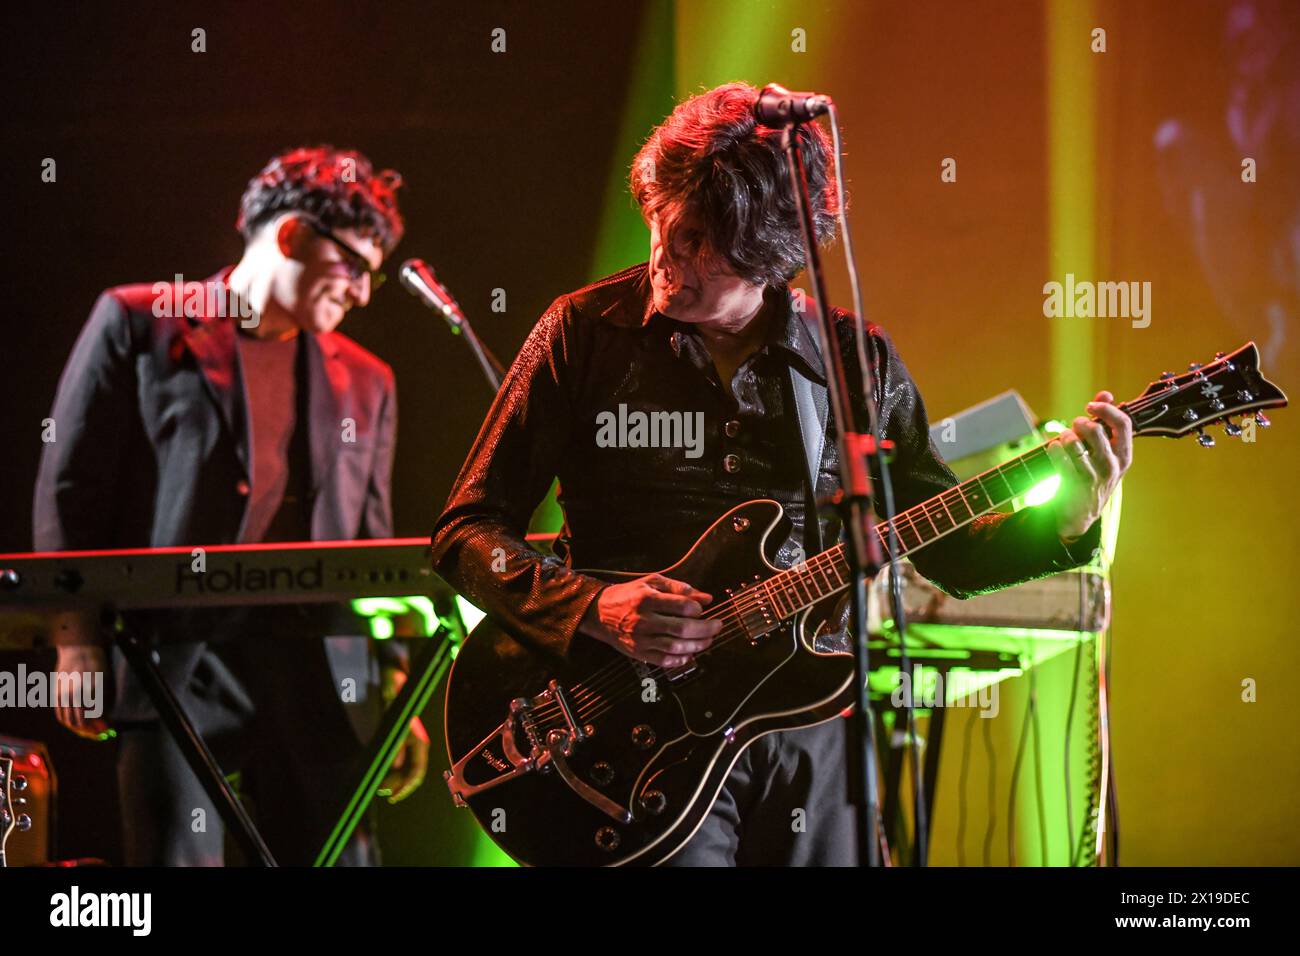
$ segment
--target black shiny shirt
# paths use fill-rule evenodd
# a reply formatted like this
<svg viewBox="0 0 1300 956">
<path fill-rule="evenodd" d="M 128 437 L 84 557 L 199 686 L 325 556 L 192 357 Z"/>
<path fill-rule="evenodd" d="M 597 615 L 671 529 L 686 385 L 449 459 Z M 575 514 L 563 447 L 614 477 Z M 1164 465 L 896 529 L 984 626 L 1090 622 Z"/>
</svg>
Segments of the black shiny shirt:
<svg viewBox="0 0 1300 956">
<path fill-rule="evenodd" d="M 772 319 L 765 344 L 736 370 L 729 387 L 721 382 L 709 352 L 692 328 L 655 312 L 644 262 L 556 300 L 533 329 L 509 371 L 433 531 L 434 569 L 464 595 L 532 646 L 564 655 L 584 612 L 605 584 L 578 568 L 651 572 L 672 565 L 719 516 L 733 506 L 755 498 L 773 498 L 785 507 L 791 532 L 769 557 L 782 568 L 804 558 L 814 539 L 805 533 L 806 465 L 788 373 L 791 364 L 822 385 L 826 377 L 817 344 L 785 287 L 767 290 Z M 961 598 L 1077 566 L 1088 558 L 1099 539 L 1099 523 L 1068 549 L 1060 542 L 1049 507 L 985 516 L 909 556 L 919 571 Z M 931 443 L 925 405 L 884 330 L 869 324 L 868 348 L 884 436 L 896 444 L 892 476 L 897 510 L 903 510 L 957 484 Z M 556 556 L 540 554 L 523 537 L 531 515 L 558 475 L 565 523 Z M 836 312 L 836 326 L 860 421 L 866 421 L 851 314 Z M 823 498 L 839 487 L 834 421 L 829 415 L 816 492 Z M 838 517 L 823 513 L 820 538 L 829 546 L 839 538 Z"/>
</svg>

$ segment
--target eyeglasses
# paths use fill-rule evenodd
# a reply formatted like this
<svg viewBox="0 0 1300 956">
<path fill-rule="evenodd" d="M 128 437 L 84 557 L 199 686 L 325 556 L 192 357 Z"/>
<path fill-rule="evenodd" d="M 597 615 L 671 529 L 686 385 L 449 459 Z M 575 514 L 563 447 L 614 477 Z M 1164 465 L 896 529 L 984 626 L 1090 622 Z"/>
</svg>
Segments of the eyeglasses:
<svg viewBox="0 0 1300 956">
<path fill-rule="evenodd" d="M 370 268 L 367 260 L 355 249 L 318 223 L 304 217 L 304 220 L 317 234 L 333 243 L 345 253 L 344 263 L 348 271 L 350 281 L 357 282 L 365 275 L 369 275 L 371 291 L 377 290 L 386 280 L 387 276 L 383 271 Z"/>
</svg>

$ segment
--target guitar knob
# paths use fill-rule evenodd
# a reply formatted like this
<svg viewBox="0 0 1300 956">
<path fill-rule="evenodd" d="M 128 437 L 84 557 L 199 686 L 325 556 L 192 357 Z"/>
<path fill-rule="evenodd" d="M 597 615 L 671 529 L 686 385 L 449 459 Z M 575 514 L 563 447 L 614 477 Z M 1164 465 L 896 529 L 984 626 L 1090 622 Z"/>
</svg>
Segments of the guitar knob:
<svg viewBox="0 0 1300 956">
<path fill-rule="evenodd" d="M 1262 413 L 1264 412 L 1257 411 L 1254 416 L 1254 421 L 1261 427 L 1266 428 L 1270 426 L 1271 424 L 1270 420 Z"/>
<path fill-rule="evenodd" d="M 19 814 L 16 820 L 16 827 L 21 832 L 26 832 L 30 830 L 32 826 L 32 819 L 28 814 L 22 813 L 24 814 Z"/>
<path fill-rule="evenodd" d="M 1242 431 L 1239 425 L 1236 424 L 1229 420 L 1225 422 L 1224 429 L 1226 434 L 1231 437 L 1237 437 L 1241 435 Z"/>
<path fill-rule="evenodd" d="M 1197 443 L 1203 447 L 1208 448 L 1215 446 L 1215 441 L 1212 436 L 1208 435 L 1202 430 L 1198 430 Z"/>
<path fill-rule="evenodd" d="M 591 777 L 594 782 L 600 786 L 604 786 L 609 784 L 613 781 L 615 774 L 613 767 L 608 763 L 604 761 L 600 761 L 593 766 L 591 772 Z"/>
<path fill-rule="evenodd" d="M 653 815 L 659 815 L 667 808 L 667 797 L 662 791 L 656 790 L 651 790 L 643 794 L 640 799 L 640 803 L 645 810 Z"/>
<path fill-rule="evenodd" d="M 602 851 L 611 852 L 617 848 L 621 841 L 621 837 L 614 828 L 606 826 L 598 829 L 595 835 L 595 843 Z"/>
<path fill-rule="evenodd" d="M 631 738 L 633 745 L 640 749 L 647 749 L 655 744 L 656 737 L 654 730 L 648 724 L 638 724 L 631 730 Z"/>
</svg>

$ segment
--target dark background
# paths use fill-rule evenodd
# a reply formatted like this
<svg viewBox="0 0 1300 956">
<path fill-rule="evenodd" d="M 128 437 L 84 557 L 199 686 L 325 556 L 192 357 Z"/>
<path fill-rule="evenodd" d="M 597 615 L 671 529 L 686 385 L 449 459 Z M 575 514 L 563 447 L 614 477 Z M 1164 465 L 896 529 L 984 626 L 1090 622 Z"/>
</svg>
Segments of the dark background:
<svg viewBox="0 0 1300 956">
<path fill-rule="evenodd" d="M 1295 396 L 1300 371 L 1300 5 L 1293 0 L 697 0 L 292 4 L 286 1 L 211 10 L 193 3 L 57 4 L 3 16 L 5 249 L 0 371 L 7 403 L 0 420 L 0 550 L 26 549 L 40 432 L 61 367 L 97 292 L 114 284 L 207 275 L 239 256 L 236 207 L 246 181 L 278 150 L 323 141 L 356 148 L 403 173 L 408 234 L 393 260 L 419 255 L 434 264 L 494 351 L 507 362 L 553 297 L 644 257 L 645 235 L 618 180 L 641 138 L 685 95 L 734 79 L 832 93 L 842 112 L 852 219 L 868 315 L 889 329 L 936 419 L 1014 387 L 1039 415 L 1070 420 L 1098 388 L 1130 398 L 1161 372 L 1256 339 L 1270 377 Z M 1140 441 L 1124 485 L 1124 516 L 1113 574 L 1112 739 L 1127 865 L 1294 865 L 1300 857 L 1294 805 L 1300 777 L 1294 734 L 1299 542 L 1292 502 L 1300 458 L 1294 410 L 1280 410 L 1255 443 Z M 488 390 L 464 345 L 393 283 L 342 329 L 396 368 L 401 407 L 395 494 L 398 533 L 426 535 L 488 404 Z M 985 817 L 994 823 L 1000 863 L 1017 736 L 1030 696 L 1025 676 L 1007 682 L 993 751 L 945 744 L 935 815 L 933 862 L 980 859 Z M 0 732 L 48 740 L 62 776 L 63 855 L 116 856 L 112 747 L 78 742 L 42 714 L 5 711 Z M 381 809 L 389 862 L 467 862 L 485 845 L 471 819 L 449 805 L 438 746 L 429 782 L 406 806 Z M 1043 283 L 1071 273 L 1099 280 L 1152 282 L 1153 322 L 1044 318 Z M 1069 658 L 1036 669 L 1050 768 L 1069 713 Z M 1037 847 L 1032 775 L 1020 776 L 1019 843 Z M 832 301 L 849 304 L 839 248 L 825 255 Z M 1066 835 L 1064 790 L 1046 801 L 1053 841 Z M 207 53 L 190 53 L 192 28 L 207 30 Z M 40 182 L 43 158 L 57 159 L 58 183 Z M 507 54 L 490 52 L 490 32 L 507 29 Z M 1258 182 L 1242 183 L 1241 160 L 1258 160 Z M 956 183 L 939 178 L 944 157 L 959 161 Z M 490 312 L 492 289 L 506 290 L 508 311 Z M 1090 48 L 1096 27 L 1107 30 L 1107 52 Z M 436 742 L 441 734 L 436 704 L 425 717 Z M 792 50 L 792 29 L 806 31 L 806 51 Z M 1243 701 L 1244 681 L 1258 682 L 1258 700 Z"/>
<path fill-rule="evenodd" d="M 41 435 L 63 363 L 98 292 L 108 286 L 170 278 L 200 279 L 237 260 L 243 244 L 233 226 L 244 185 L 271 156 L 289 146 L 323 143 L 356 148 L 405 177 L 399 196 L 408 231 L 389 265 L 390 282 L 340 329 L 393 365 L 399 391 L 399 448 L 394 491 L 397 535 L 427 535 L 489 404 L 490 391 L 467 347 L 395 282 L 395 264 L 413 254 L 433 263 L 488 345 L 508 364 L 532 324 L 554 297 L 586 283 L 641 7 L 636 3 L 349 3 L 202 5 L 167 3 L 54 4 L 35 11 L 4 10 L 6 254 L 3 260 L 5 306 L 0 322 L 0 380 L 5 388 L 4 454 L 0 455 L 0 551 L 30 550 L 30 504 Z M 9 710 L 0 732 L 48 741 L 61 779 L 61 855 L 117 858 L 117 817 L 111 746 L 82 742 L 57 728 L 50 713 Z M 461 858 L 477 831 L 467 813 L 454 813 L 441 779 L 440 694 L 425 719 L 434 738 L 434 766 L 424 788 L 402 807 L 382 808 L 389 862 L 432 862 Z M 507 29 L 507 53 L 490 52 L 491 30 Z M 191 29 L 205 28 L 207 53 L 191 53 Z M 57 162 L 57 182 L 41 182 L 41 162 L 48 156 Z M 507 312 L 489 310 L 495 288 L 506 290 Z"/>
</svg>

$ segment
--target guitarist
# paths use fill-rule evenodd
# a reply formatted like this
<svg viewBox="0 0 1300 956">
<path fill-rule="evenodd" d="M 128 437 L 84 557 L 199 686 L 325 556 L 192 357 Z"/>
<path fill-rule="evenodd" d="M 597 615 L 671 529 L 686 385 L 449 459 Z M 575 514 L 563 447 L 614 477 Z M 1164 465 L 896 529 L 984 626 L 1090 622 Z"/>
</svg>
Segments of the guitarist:
<svg viewBox="0 0 1300 956">
<path fill-rule="evenodd" d="M 434 569 L 536 651 L 563 657 L 574 641 L 600 641 L 653 666 L 678 666 L 707 648 L 722 625 L 702 616 L 714 596 L 658 574 L 611 585 L 573 568 L 640 569 L 669 567 L 727 509 L 757 497 L 777 500 L 792 523 L 772 562 L 784 568 L 834 543 L 841 533 L 837 516 L 819 516 L 806 504 L 839 484 L 834 423 L 828 417 L 820 464 L 811 490 L 791 373 L 826 383 L 820 351 L 787 286 L 804 264 L 801 235 L 778 132 L 757 126 L 751 114 L 758 92 L 746 84 L 728 84 L 689 99 L 653 132 L 632 165 L 631 188 L 650 230 L 650 260 L 557 299 L 533 329 L 498 394 L 433 532 Z M 741 754 L 702 827 L 669 861 L 672 865 L 854 865 L 854 810 L 846 801 L 844 721 L 763 735 Z M 1098 545 L 1100 511 L 1131 462 L 1132 424 L 1103 391 L 1059 438 L 1069 462 L 1053 506 L 983 517 L 915 554 L 915 566 L 951 594 L 965 597 L 1081 565 Z M 891 473 L 899 511 L 957 484 L 929 440 L 926 413 L 916 386 L 884 331 L 869 324 L 868 349 L 884 435 L 897 449 Z M 811 123 L 798 132 L 820 241 L 832 238 L 838 201 L 826 133 Z M 558 475 L 566 521 L 555 558 L 528 547 L 524 534 L 530 515 Z M 632 419 L 636 413 L 678 412 L 683 422 L 702 421 L 698 444 L 649 441 Z M 851 376 L 857 367 L 853 316 L 837 312 L 839 344 Z M 865 422 L 862 383 L 851 383 L 856 413 Z M 791 832 L 794 809 L 804 810 L 805 830 Z"/>
</svg>

